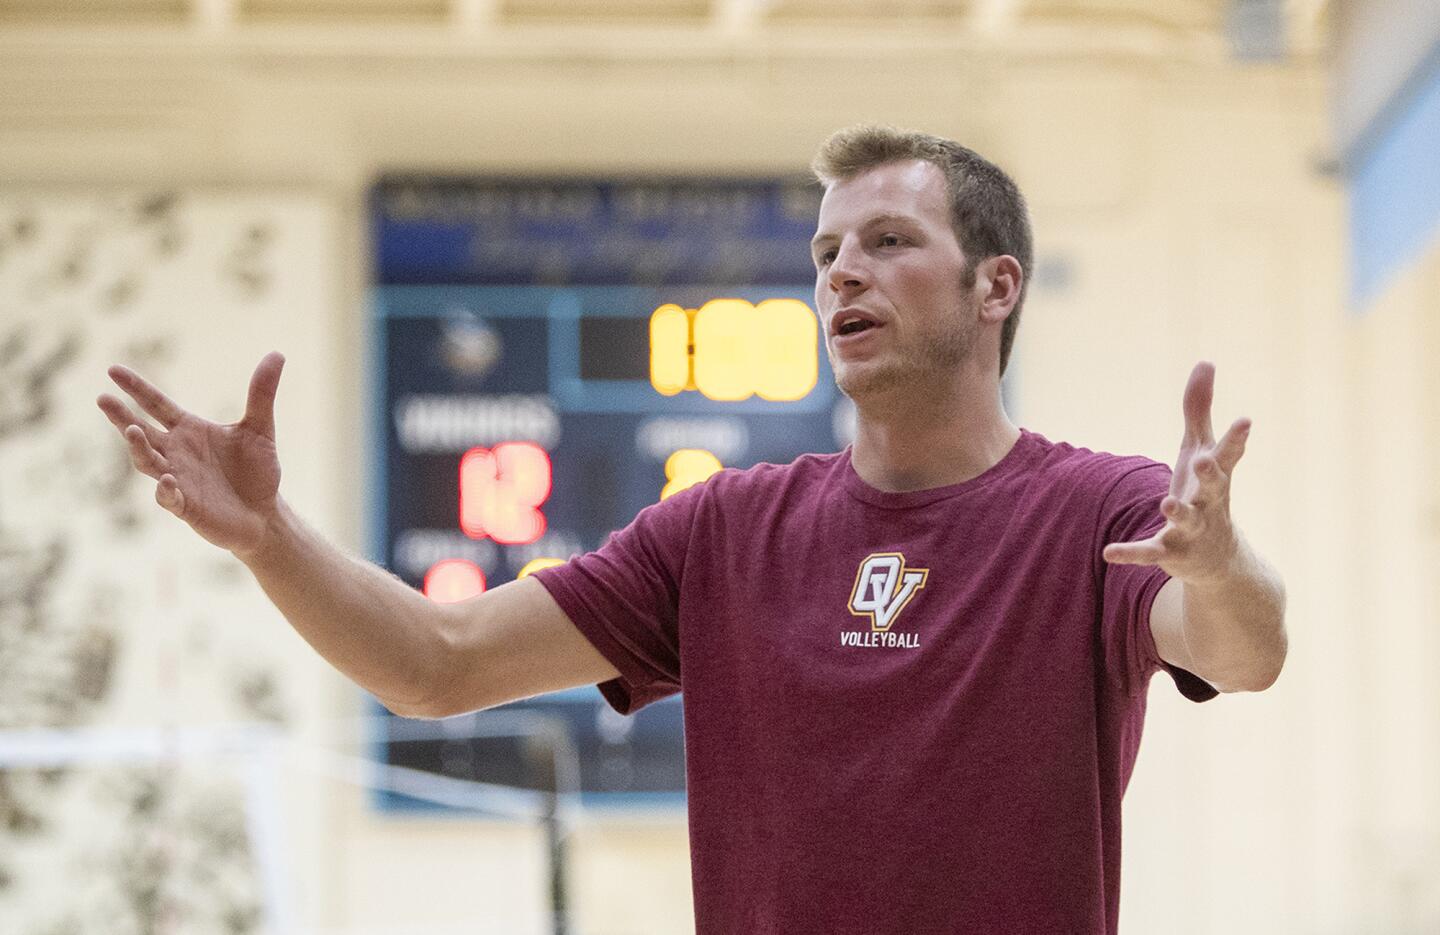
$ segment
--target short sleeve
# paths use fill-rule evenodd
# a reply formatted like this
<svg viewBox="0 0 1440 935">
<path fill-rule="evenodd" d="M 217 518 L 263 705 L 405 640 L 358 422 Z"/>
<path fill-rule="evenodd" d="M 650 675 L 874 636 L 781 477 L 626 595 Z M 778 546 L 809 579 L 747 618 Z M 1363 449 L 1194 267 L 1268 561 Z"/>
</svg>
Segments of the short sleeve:
<svg viewBox="0 0 1440 935">
<path fill-rule="evenodd" d="M 1150 613 L 1154 600 L 1170 576 L 1157 566 L 1110 565 L 1098 554 L 1111 542 L 1130 542 L 1150 537 L 1164 525 L 1159 505 L 1168 492 L 1171 474 L 1168 466 L 1155 462 L 1148 462 L 1127 471 L 1116 481 L 1102 503 L 1100 521 L 1101 539 L 1096 551 L 1102 586 L 1101 628 L 1108 675 L 1129 695 L 1147 686 L 1151 676 L 1162 668 L 1169 672 L 1182 696 L 1199 703 L 1218 696 L 1217 690 L 1198 676 L 1161 660 L 1150 625 Z"/>
<path fill-rule="evenodd" d="M 630 524 L 609 536 L 599 549 L 534 573 L 577 628 L 620 673 L 619 678 L 600 684 L 600 691 L 617 711 L 627 714 L 680 690 L 678 607 L 686 554 L 703 485 L 696 485 L 642 510 Z"/>
</svg>

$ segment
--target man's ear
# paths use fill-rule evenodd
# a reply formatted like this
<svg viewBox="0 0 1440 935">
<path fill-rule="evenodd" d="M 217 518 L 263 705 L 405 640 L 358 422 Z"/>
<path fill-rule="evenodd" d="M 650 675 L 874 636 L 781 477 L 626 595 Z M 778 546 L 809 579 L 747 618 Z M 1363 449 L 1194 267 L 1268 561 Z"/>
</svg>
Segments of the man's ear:
<svg viewBox="0 0 1440 935">
<path fill-rule="evenodd" d="M 981 303 L 980 317 L 982 321 L 998 323 L 1007 318 L 1020 298 L 1024 280 L 1024 272 L 1018 260 L 1008 254 L 986 258 L 977 265 L 975 289 Z"/>
</svg>

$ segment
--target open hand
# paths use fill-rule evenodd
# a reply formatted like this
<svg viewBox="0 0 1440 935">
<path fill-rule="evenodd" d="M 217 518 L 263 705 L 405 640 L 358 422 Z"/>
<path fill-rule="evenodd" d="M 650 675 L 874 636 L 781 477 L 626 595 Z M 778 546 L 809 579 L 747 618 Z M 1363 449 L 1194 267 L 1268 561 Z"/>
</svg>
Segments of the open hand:
<svg viewBox="0 0 1440 935">
<path fill-rule="evenodd" d="M 276 450 L 273 408 L 284 358 L 276 351 L 262 358 L 251 379 L 245 413 L 240 422 L 224 425 L 205 420 L 181 408 L 160 390 L 126 367 L 114 366 L 107 371 L 112 380 L 158 423 L 158 427 L 136 416 L 124 401 L 105 393 L 96 399 L 99 407 L 126 439 L 132 463 L 140 472 L 157 481 L 155 500 L 164 508 L 185 521 L 209 542 L 242 555 L 259 548 L 276 508 L 280 471 Z"/>
<path fill-rule="evenodd" d="M 1218 443 L 1214 440 L 1211 416 L 1215 367 L 1211 363 L 1201 361 L 1192 370 L 1184 395 L 1185 433 L 1173 473 L 1169 495 L 1163 499 L 1159 508 L 1167 523 L 1152 537 L 1138 542 L 1109 544 L 1102 553 L 1105 561 L 1117 564 L 1157 565 L 1176 579 L 1198 584 L 1223 578 L 1231 570 L 1239 550 L 1239 537 L 1231 521 L 1229 509 L 1230 478 L 1244 451 L 1251 425 L 1248 417 L 1235 420 Z"/>
</svg>

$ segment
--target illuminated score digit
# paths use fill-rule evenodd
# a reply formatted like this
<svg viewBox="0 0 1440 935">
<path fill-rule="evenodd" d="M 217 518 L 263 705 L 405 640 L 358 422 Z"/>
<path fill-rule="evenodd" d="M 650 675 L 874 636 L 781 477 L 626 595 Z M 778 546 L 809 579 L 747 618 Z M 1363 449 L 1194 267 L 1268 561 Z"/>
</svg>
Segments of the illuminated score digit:
<svg viewBox="0 0 1440 935">
<path fill-rule="evenodd" d="M 816 385 L 818 374 L 817 340 L 818 336 L 818 318 L 805 303 L 795 299 L 771 299 L 762 302 L 756 308 L 754 317 L 765 339 L 752 344 L 755 357 L 755 393 L 766 400 L 796 400 L 805 397 Z"/>
<path fill-rule="evenodd" d="M 426 596 L 439 603 L 455 603 L 478 595 L 486 591 L 486 581 L 483 571 L 473 563 L 462 559 L 447 559 L 433 565 L 425 576 L 422 589 Z"/>
<path fill-rule="evenodd" d="M 817 318 L 803 301 L 792 299 L 768 299 L 755 306 L 740 299 L 714 299 L 694 311 L 672 304 L 660 306 L 650 319 L 651 383 L 662 395 L 673 396 L 685 390 L 697 390 L 709 398 L 722 401 L 741 401 L 753 395 L 772 401 L 800 400 L 812 390 L 818 379 Z"/>
<path fill-rule="evenodd" d="M 691 332 L 690 313 L 678 305 L 668 304 L 660 307 L 652 314 L 650 322 L 651 381 L 656 390 L 664 395 L 671 396 L 688 389 L 695 389 L 692 377 Z"/>
<path fill-rule="evenodd" d="M 725 401 L 740 401 L 754 394 L 758 375 L 751 349 L 767 341 L 769 336 L 762 333 L 755 307 L 746 301 L 733 299 L 716 299 L 706 303 L 697 312 L 692 322 L 694 383 L 699 390 L 710 399 Z"/>
<path fill-rule="evenodd" d="M 528 442 L 509 442 L 497 445 L 494 449 L 472 448 L 461 458 L 459 489 L 459 525 L 466 535 L 475 539 L 490 537 L 500 544 L 523 544 L 537 541 L 546 529 L 546 519 L 540 508 L 548 498 L 552 485 L 551 463 L 547 452 L 538 445 Z"/>
<path fill-rule="evenodd" d="M 724 467 L 713 453 L 700 449 L 681 449 L 670 455 L 665 464 L 665 471 L 668 482 L 663 489 L 661 495 L 662 500 L 703 481 Z"/>
<path fill-rule="evenodd" d="M 558 566 L 566 564 L 565 560 L 554 558 L 543 557 L 534 559 L 524 565 L 516 576 L 516 580 L 526 577 L 533 573 L 546 568 Z"/>
</svg>

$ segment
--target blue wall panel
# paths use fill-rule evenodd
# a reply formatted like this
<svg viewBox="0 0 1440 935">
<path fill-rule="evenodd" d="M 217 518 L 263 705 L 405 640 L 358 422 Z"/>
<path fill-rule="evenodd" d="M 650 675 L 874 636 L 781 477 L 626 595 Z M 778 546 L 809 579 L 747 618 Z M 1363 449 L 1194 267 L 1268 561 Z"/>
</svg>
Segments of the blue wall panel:
<svg viewBox="0 0 1440 935">
<path fill-rule="evenodd" d="M 1399 272 L 1416 260 L 1440 233 L 1440 45 L 1435 47 L 1400 94 L 1358 146 L 1349 165 L 1351 266 L 1351 300 L 1360 309 L 1376 297 Z"/>
</svg>

